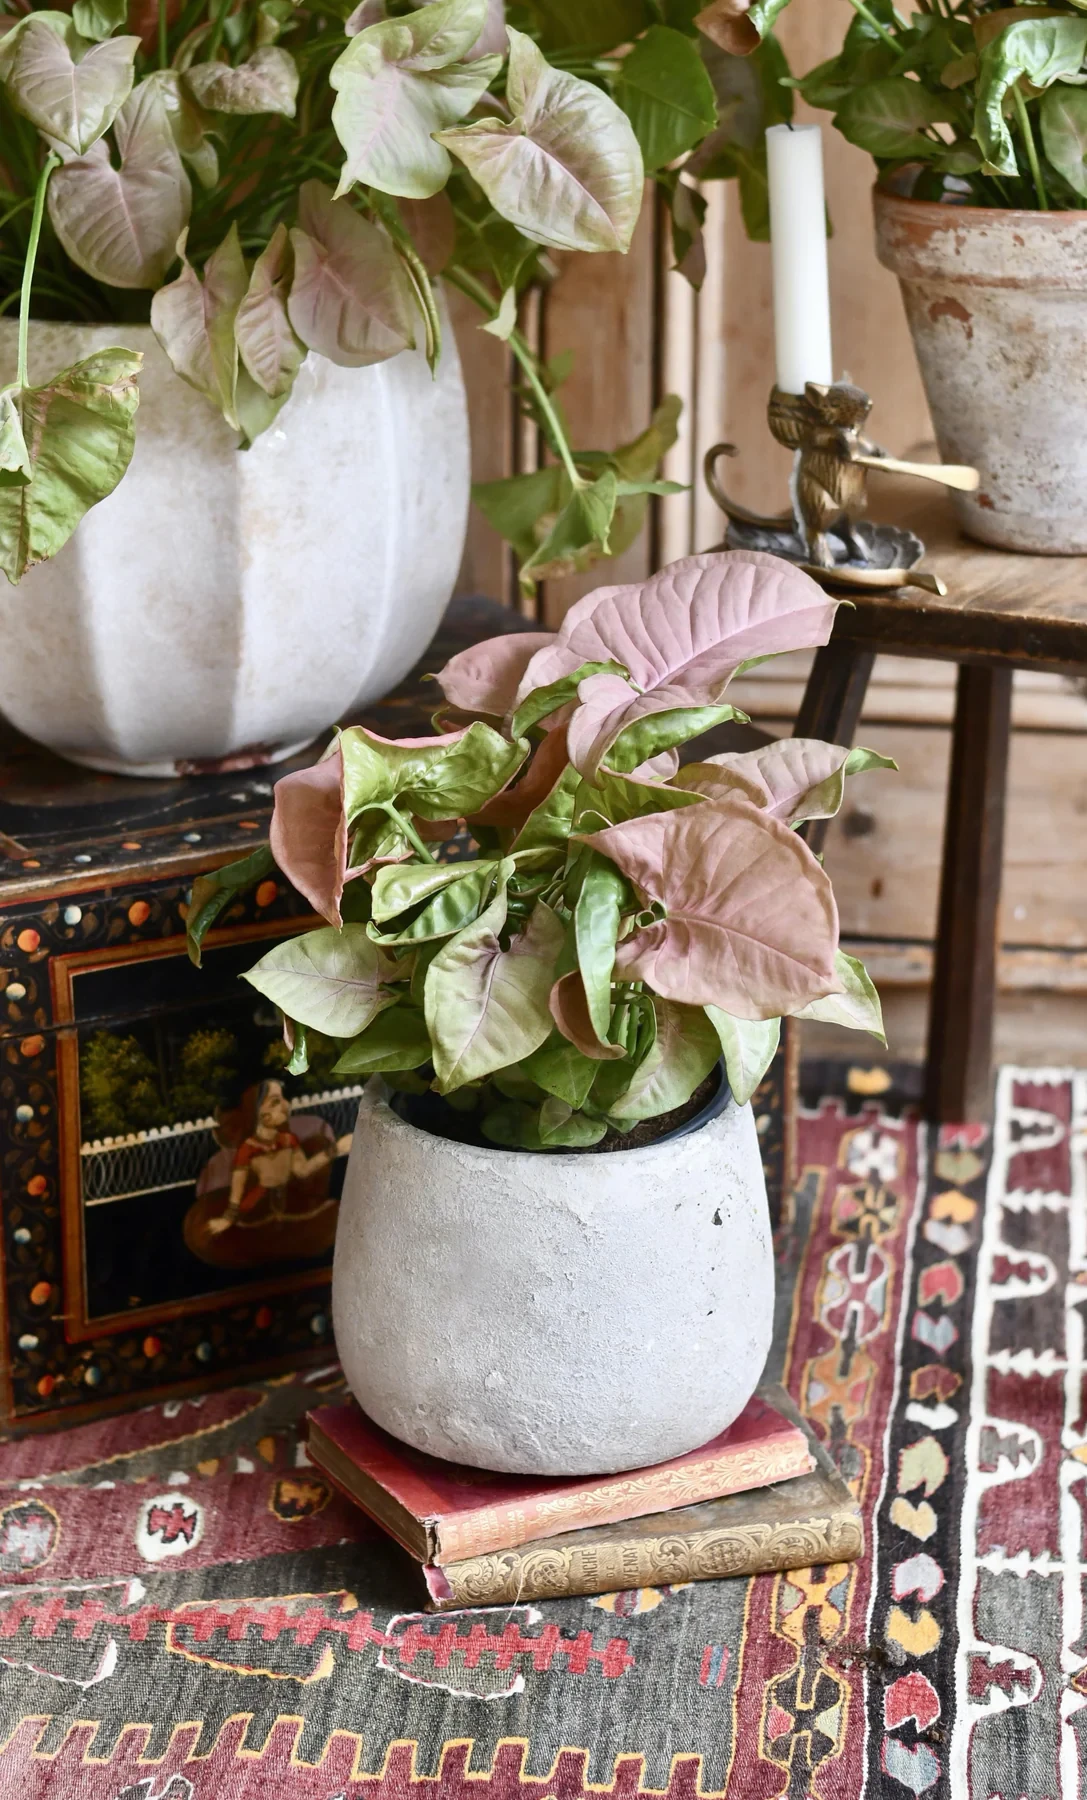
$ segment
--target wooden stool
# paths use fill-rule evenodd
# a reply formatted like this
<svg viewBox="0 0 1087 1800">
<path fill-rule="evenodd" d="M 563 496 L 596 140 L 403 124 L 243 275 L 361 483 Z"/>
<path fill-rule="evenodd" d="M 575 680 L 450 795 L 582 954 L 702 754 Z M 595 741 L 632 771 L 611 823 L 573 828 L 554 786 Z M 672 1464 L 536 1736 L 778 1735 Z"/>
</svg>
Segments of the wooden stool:
<svg viewBox="0 0 1087 1800">
<path fill-rule="evenodd" d="M 991 1072 L 999 913 L 1013 670 L 1018 667 L 1067 674 L 1087 669 L 1087 557 L 1050 557 L 1004 552 L 973 543 L 959 532 L 947 499 L 919 486 L 875 478 L 869 490 L 873 518 L 912 527 L 926 542 L 924 565 L 943 577 L 949 592 L 941 599 L 914 588 L 893 595 L 850 591 L 853 606 L 840 606 L 830 644 L 817 652 L 794 733 L 851 745 L 877 652 L 954 661 L 959 665 L 928 1040 L 925 1098 L 927 1117 L 944 1123 L 987 1118 L 992 1111 Z M 826 820 L 804 827 L 809 844 L 818 852 L 826 835 Z"/>
</svg>

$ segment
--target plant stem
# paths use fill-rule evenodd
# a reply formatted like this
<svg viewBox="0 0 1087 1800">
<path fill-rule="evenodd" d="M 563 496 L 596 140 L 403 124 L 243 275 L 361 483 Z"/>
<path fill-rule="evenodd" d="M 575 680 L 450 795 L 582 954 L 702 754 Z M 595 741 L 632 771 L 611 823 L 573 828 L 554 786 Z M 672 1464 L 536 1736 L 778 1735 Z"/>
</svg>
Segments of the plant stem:
<svg viewBox="0 0 1087 1800">
<path fill-rule="evenodd" d="M 167 70 L 168 64 L 167 0 L 158 0 L 158 60 L 160 70 Z"/>
<path fill-rule="evenodd" d="M 211 62 L 216 61 L 224 32 L 226 20 L 233 0 L 221 0 L 215 17 L 213 31 L 207 47 L 206 60 Z"/>
<path fill-rule="evenodd" d="M 591 485 L 578 473 L 571 448 L 554 407 L 539 375 L 537 360 L 521 334 L 515 330 L 508 340 L 512 352 L 524 372 L 552 438 L 552 443 L 575 492 Z M 483 284 L 458 265 L 452 265 L 444 271 L 446 279 L 478 304 L 493 319 L 498 316 L 499 307 Z"/>
<path fill-rule="evenodd" d="M 863 0 L 848 0 L 850 4 L 859 16 L 865 20 L 889 46 L 897 52 L 902 48 L 894 36 L 874 14 L 870 12 Z"/>
<path fill-rule="evenodd" d="M 398 810 L 390 800 L 381 804 L 381 808 L 410 842 L 421 860 L 433 866 L 437 860 L 430 852 L 416 830 L 411 820 Z"/>
<path fill-rule="evenodd" d="M 62 159 L 55 151 L 49 151 L 38 180 L 21 286 L 17 363 L 17 385 L 21 388 L 28 386 L 28 337 L 30 304 L 34 273 L 49 178 Z"/>
<path fill-rule="evenodd" d="M 1034 183 L 1039 209 L 1045 211 L 1049 210 L 1048 198 L 1044 184 L 1036 146 L 1023 96 L 1017 82 L 1013 88 L 1014 101 L 1018 123 L 1025 142 L 1028 161 Z"/>
</svg>

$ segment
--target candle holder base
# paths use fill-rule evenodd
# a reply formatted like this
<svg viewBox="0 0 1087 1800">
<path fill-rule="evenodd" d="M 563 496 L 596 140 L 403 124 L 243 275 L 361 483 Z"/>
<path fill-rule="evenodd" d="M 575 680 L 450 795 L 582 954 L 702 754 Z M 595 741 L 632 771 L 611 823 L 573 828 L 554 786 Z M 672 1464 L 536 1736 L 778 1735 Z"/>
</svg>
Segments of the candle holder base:
<svg viewBox="0 0 1087 1800">
<path fill-rule="evenodd" d="M 845 380 L 832 384 L 808 383 L 803 395 L 787 394 L 775 386 L 768 404 L 768 423 L 775 440 L 795 452 L 791 512 L 762 516 L 731 500 L 717 481 L 717 463 L 722 456 L 739 454 L 732 444 L 718 444 L 706 453 L 703 474 L 710 494 L 729 519 L 725 547 L 765 550 L 795 563 L 827 587 L 889 590 L 912 586 L 943 596 L 947 590 L 939 575 L 920 567 L 925 548 L 921 539 L 906 529 L 857 519 L 865 507 L 868 470 L 907 475 L 966 491 L 975 491 L 980 480 L 976 469 L 955 465 L 907 463 L 891 457 L 861 434 L 872 404 L 865 391 Z"/>
</svg>

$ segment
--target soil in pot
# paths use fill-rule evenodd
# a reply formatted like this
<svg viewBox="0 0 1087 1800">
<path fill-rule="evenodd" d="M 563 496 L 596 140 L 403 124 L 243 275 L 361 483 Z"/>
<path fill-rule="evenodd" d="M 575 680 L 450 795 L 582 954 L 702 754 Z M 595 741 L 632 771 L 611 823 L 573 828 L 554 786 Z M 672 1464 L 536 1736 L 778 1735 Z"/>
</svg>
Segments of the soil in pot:
<svg viewBox="0 0 1087 1800">
<path fill-rule="evenodd" d="M 580 1148 L 556 1145 L 555 1152 L 542 1151 L 535 1154 L 589 1155 L 640 1148 L 686 1135 L 722 1113 L 731 1096 L 723 1066 L 719 1064 L 705 1079 L 685 1104 L 635 1125 L 625 1134 L 611 1127 L 597 1144 Z M 461 1111 L 443 1097 L 429 1091 L 416 1095 L 401 1091 L 391 1094 L 389 1103 L 394 1111 L 407 1122 L 433 1136 L 490 1150 L 506 1149 L 485 1136 L 480 1127 L 479 1110 Z"/>
</svg>

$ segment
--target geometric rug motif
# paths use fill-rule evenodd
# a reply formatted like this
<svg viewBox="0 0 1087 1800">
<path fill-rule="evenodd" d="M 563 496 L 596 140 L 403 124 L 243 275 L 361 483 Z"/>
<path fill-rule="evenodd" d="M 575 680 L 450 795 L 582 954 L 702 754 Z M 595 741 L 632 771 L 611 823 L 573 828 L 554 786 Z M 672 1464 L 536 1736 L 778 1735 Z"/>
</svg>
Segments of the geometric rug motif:
<svg viewBox="0 0 1087 1800">
<path fill-rule="evenodd" d="M 515 1800 L 722 1796 L 724 1800 L 1076 1800 L 1086 1790 L 1087 1630 L 1083 1512 L 1087 1462 L 1084 1313 L 1087 1302 L 1087 1077 L 1063 1072 L 1003 1070 L 995 1125 L 925 1129 L 887 1102 L 830 1096 L 800 1114 L 798 1180 L 779 1233 L 777 1330 L 771 1366 L 815 1425 L 864 1508 L 867 1553 L 859 1564 L 517 1607 L 426 1615 L 412 1562 L 326 1486 L 307 1462 L 298 1426 L 307 1407 L 340 1391 L 334 1367 L 0 1446 L 0 1795 L 5 1800 Z"/>
</svg>

